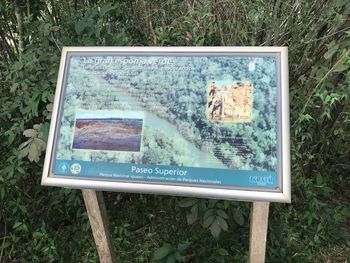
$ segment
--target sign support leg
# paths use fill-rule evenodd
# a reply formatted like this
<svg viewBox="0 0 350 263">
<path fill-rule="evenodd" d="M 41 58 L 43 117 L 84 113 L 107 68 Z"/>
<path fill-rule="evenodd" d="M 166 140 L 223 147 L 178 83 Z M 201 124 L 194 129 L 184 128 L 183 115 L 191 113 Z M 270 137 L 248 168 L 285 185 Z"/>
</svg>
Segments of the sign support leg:
<svg viewBox="0 0 350 263">
<path fill-rule="evenodd" d="M 268 223 L 269 209 L 269 202 L 262 202 L 258 201 L 252 203 L 251 217 L 250 224 L 250 235 L 249 258 L 249 263 L 264 263 L 265 261 L 266 244 L 267 232 Z"/>
<path fill-rule="evenodd" d="M 96 244 L 99 257 L 101 263 L 112 263 L 116 262 L 116 259 L 113 245 L 112 245 L 110 233 L 109 231 L 107 215 L 103 197 L 103 192 L 87 189 L 82 189 L 82 192 L 89 219 L 91 226 L 94 239 Z"/>
</svg>

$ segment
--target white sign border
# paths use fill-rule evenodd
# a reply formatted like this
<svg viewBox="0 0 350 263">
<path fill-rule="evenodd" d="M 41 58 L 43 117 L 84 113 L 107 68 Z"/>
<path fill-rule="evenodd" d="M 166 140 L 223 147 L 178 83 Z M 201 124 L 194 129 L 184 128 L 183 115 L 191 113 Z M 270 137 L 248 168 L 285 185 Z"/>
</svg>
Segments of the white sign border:
<svg viewBox="0 0 350 263">
<path fill-rule="evenodd" d="M 206 198 L 231 200 L 254 201 L 269 201 L 291 203 L 291 183 L 290 160 L 290 132 L 289 109 L 288 57 L 288 47 L 63 47 L 55 95 L 52 115 L 41 184 L 47 186 L 55 186 L 80 189 L 89 189 L 126 192 L 139 193 L 148 193 L 169 195 L 195 197 Z M 77 178 L 69 178 L 55 177 L 50 171 L 50 164 L 52 161 L 52 154 L 56 129 L 59 113 L 60 99 L 64 73 L 66 69 L 66 61 L 68 52 L 118 52 L 123 53 L 144 52 L 145 54 L 154 53 L 191 53 L 189 54 L 214 53 L 220 55 L 239 52 L 246 53 L 280 53 L 281 61 L 280 78 L 281 82 L 280 91 L 280 106 L 281 111 L 279 115 L 280 120 L 281 152 L 281 179 L 282 191 L 278 192 L 264 191 L 227 189 L 202 187 L 197 186 L 157 184 L 157 182 L 143 183 L 112 181 L 89 180 Z"/>
</svg>

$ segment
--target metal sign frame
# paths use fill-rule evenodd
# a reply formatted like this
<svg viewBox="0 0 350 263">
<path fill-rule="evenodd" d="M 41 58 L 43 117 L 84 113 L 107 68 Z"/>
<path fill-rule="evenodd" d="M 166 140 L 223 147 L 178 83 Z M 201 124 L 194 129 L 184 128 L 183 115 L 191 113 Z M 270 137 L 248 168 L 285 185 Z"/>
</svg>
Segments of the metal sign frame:
<svg viewBox="0 0 350 263">
<path fill-rule="evenodd" d="M 289 111 L 288 59 L 288 51 L 286 47 L 63 47 L 57 85 L 49 134 L 41 185 L 64 187 L 82 189 L 90 189 L 139 193 L 148 193 L 183 196 L 233 200 L 241 200 L 287 202 L 291 202 L 290 156 Z M 59 130 L 60 115 L 64 98 L 64 79 L 67 72 L 67 60 L 70 55 L 76 53 L 99 53 L 108 52 L 114 55 L 137 55 L 142 54 L 151 55 L 173 56 L 178 54 L 181 55 L 204 56 L 209 55 L 228 56 L 231 54 L 242 54 L 246 55 L 263 54 L 278 54 L 279 58 L 279 62 L 278 79 L 280 84 L 277 93 L 277 126 L 278 142 L 277 146 L 278 160 L 278 167 L 279 187 L 273 190 L 265 189 L 234 187 L 229 188 L 210 186 L 203 186 L 199 184 L 174 184 L 167 182 L 144 181 L 140 182 L 132 180 L 109 180 L 105 178 L 88 178 L 58 175 L 52 172 L 52 167 L 55 156 L 55 139 Z"/>
</svg>

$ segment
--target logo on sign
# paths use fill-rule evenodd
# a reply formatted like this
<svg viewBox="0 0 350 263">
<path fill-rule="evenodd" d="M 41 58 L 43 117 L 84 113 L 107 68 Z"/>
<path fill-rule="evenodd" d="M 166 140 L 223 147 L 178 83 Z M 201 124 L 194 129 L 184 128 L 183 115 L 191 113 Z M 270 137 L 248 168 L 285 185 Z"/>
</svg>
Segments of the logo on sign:
<svg viewBox="0 0 350 263">
<path fill-rule="evenodd" d="M 59 168 L 60 172 L 65 173 L 68 171 L 69 165 L 66 163 L 61 163 L 59 166 Z"/>
<path fill-rule="evenodd" d="M 250 62 L 248 65 L 248 70 L 252 72 L 253 71 L 255 71 L 255 62 Z"/>
<path fill-rule="evenodd" d="M 73 163 L 70 167 L 70 171 L 74 174 L 79 174 L 81 171 L 81 165 L 78 163 Z"/>
<path fill-rule="evenodd" d="M 249 179 L 250 183 L 254 183 L 258 185 L 263 185 L 272 184 L 273 182 L 273 180 L 271 176 L 266 177 L 260 176 L 250 176 Z"/>
</svg>

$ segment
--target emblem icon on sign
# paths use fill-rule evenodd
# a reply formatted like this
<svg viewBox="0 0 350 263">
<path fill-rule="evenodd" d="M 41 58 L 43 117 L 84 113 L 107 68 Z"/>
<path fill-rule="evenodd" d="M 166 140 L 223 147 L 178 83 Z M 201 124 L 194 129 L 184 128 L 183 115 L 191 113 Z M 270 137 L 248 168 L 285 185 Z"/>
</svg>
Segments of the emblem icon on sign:
<svg viewBox="0 0 350 263">
<path fill-rule="evenodd" d="M 79 174 L 81 171 L 81 165 L 78 163 L 73 163 L 70 167 L 70 171 L 74 174 Z"/>
<path fill-rule="evenodd" d="M 62 163 L 59 165 L 59 169 L 62 173 L 66 173 L 68 171 L 69 165 L 66 163 Z"/>
</svg>

